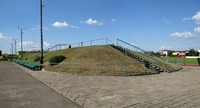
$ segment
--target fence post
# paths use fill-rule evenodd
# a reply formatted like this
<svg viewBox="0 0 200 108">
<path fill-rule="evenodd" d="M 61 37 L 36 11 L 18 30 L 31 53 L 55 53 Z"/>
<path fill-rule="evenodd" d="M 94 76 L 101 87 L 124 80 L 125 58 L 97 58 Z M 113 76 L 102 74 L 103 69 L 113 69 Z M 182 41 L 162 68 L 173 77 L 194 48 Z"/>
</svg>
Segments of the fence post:
<svg viewBox="0 0 200 108">
<path fill-rule="evenodd" d="M 92 40 L 90 42 L 92 47 Z"/>
<path fill-rule="evenodd" d="M 143 65 L 144 69 L 144 73 L 146 73 L 146 66 L 144 61 Z"/>
<path fill-rule="evenodd" d="M 61 72 L 64 72 L 63 67 L 63 63 L 61 63 Z"/>
<path fill-rule="evenodd" d="M 126 75 L 126 62 L 124 65 L 124 75 Z"/>
<path fill-rule="evenodd" d="M 108 45 L 108 38 L 106 38 L 106 45 Z"/>
<path fill-rule="evenodd" d="M 81 47 L 83 47 L 83 42 L 81 42 Z"/>
<path fill-rule="evenodd" d="M 102 73 L 102 64 L 100 62 L 100 76 Z"/>
<path fill-rule="evenodd" d="M 77 66 L 78 70 L 78 73 L 80 73 L 80 64 L 78 62 Z"/>
<path fill-rule="evenodd" d="M 164 65 L 165 61 L 164 59 L 163 64 L 163 71 L 165 71 L 165 63 Z"/>
</svg>

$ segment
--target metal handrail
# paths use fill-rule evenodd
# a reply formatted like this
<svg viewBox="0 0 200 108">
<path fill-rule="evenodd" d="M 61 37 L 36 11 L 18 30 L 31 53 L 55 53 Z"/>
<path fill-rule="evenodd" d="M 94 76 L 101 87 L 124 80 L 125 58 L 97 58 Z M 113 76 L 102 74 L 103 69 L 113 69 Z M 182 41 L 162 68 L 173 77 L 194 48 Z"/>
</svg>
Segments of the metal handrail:
<svg viewBox="0 0 200 108">
<path fill-rule="evenodd" d="M 118 39 L 117 40 L 117 45 L 120 46 L 118 41 L 119 41 L 133 47 L 142 51 L 145 53 L 146 51 L 142 49 L 131 44 L 122 40 Z M 142 55 L 142 54 L 132 51 L 132 52 L 141 57 L 151 61 L 152 62 L 156 63 L 157 62 L 153 60 Z M 129 49 L 124 48 L 125 49 L 127 50 Z M 121 45 L 122 49 L 123 47 Z"/>
</svg>

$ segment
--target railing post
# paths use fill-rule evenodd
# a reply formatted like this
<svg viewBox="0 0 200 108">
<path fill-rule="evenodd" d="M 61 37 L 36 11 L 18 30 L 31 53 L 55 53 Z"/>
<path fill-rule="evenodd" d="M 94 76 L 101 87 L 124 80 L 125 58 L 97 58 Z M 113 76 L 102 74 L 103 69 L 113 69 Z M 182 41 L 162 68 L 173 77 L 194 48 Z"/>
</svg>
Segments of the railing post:
<svg viewBox="0 0 200 108">
<path fill-rule="evenodd" d="M 145 62 L 143 63 L 144 73 L 146 73 L 146 66 Z"/>
<path fill-rule="evenodd" d="M 63 63 L 61 63 L 61 72 L 64 72 L 63 67 Z"/>
<path fill-rule="evenodd" d="M 78 70 L 78 73 L 80 73 L 80 64 L 78 62 L 77 66 Z"/>
<path fill-rule="evenodd" d="M 100 76 L 102 73 L 102 64 L 100 62 Z"/>
<path fill-rule="evenodd" d="M 126 62 L 124 65 L 124 75 L 126 75 Z"/>
<path fill-rule="evenodd" d="M 165 61 L 163 61 L 163 71 L 165 71 L 165 63 L 164 65 Z"/>
<path fill-rule="evenodd" d="M 106 38 L 106 45 L 108 45 L 108 38 Z"/>
<path fill-rule="evenodd" d="M 92 40 L 90 42 L 92 47 Z"/>
<path fill-rule="evenodd" d="M 81 42 L 81 47 L 83 47 L 83 42 Z"/>
</svg>

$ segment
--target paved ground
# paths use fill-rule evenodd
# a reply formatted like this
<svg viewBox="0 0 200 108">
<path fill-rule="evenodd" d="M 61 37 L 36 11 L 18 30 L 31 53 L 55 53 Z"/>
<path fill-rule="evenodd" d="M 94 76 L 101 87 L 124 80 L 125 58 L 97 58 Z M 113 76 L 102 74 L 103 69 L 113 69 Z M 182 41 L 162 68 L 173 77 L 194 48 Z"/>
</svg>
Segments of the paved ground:
<svg viewBox="0 0 200 108">
<path fill-rule="evenodd" d="M 43 82 L 50 87 L 56 90 L 56 91 L 82 106 L 88 108 L 146 108 L 144 107 L 161 108 L 165 107 L 168 108 L 187 108 L 196 107 L 196 108 L 200 107 L 200 67 L 185 67 L 180 71 L 172 73 L 162 73 L 157 75 L 137 76 L 126 77 L 120 76 L 117 77 L 113 76 L 98 76 L 76 75 L 68 74 L 64 73 L 50 72 L 38 72 L 26 71 L 37 78 Z"/>
<path fill-rule="evenodd" d="M 1 62 L 0 65 L 0 108 L 80 108 L 79 106 L 70 100 L 59 94 L 58 93 L 42 83 L 38 80 L 33 77 L 29 74 L 17 67 L 11 63 L 5 62 Z"/>
</svg>

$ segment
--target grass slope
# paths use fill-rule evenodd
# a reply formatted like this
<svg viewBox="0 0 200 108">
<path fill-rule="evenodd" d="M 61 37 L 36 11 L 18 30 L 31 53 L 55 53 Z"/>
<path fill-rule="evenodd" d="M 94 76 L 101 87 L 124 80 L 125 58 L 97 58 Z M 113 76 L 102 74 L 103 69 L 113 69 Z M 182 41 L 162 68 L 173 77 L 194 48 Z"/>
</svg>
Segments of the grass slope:
<svg viewBox="0 0 200 108">
<path fill-rule="evenodd" d="M 101 74 L 114 75 L 128 75 L 145 73 L 143 64 L 138 64 L 138 62 L 131 58 L 108 46 L 89 46 L 91 47 L 86 47 L 74 48 L 49 52 L 43 55 L 45 55 L 44 62 L 45 60 L 45 69 L 51 71 L 62 72 L 66 72 L 88 74 L 100 74 L 101 71 Z M 52 57 L 57 55 L 62 55 L 66 57 L 66 58 L 61 64 L 53 66 L 48 66 L 49 61 L 47 60 Z M 34 56 L 28 53 L 26 58 L 35 58 L 33 57 L 39 54 L 34 54 Z M 125 64 L 124 66 L 124 62 L 131 62 L 131 64 Z M 150 72 L 153 70 L 146 69 L 146 72 Z M 71 65 L 70 62 L 74 62 Z M 101 66 L 100 63 L 104 63 Z"/>
</svg>

